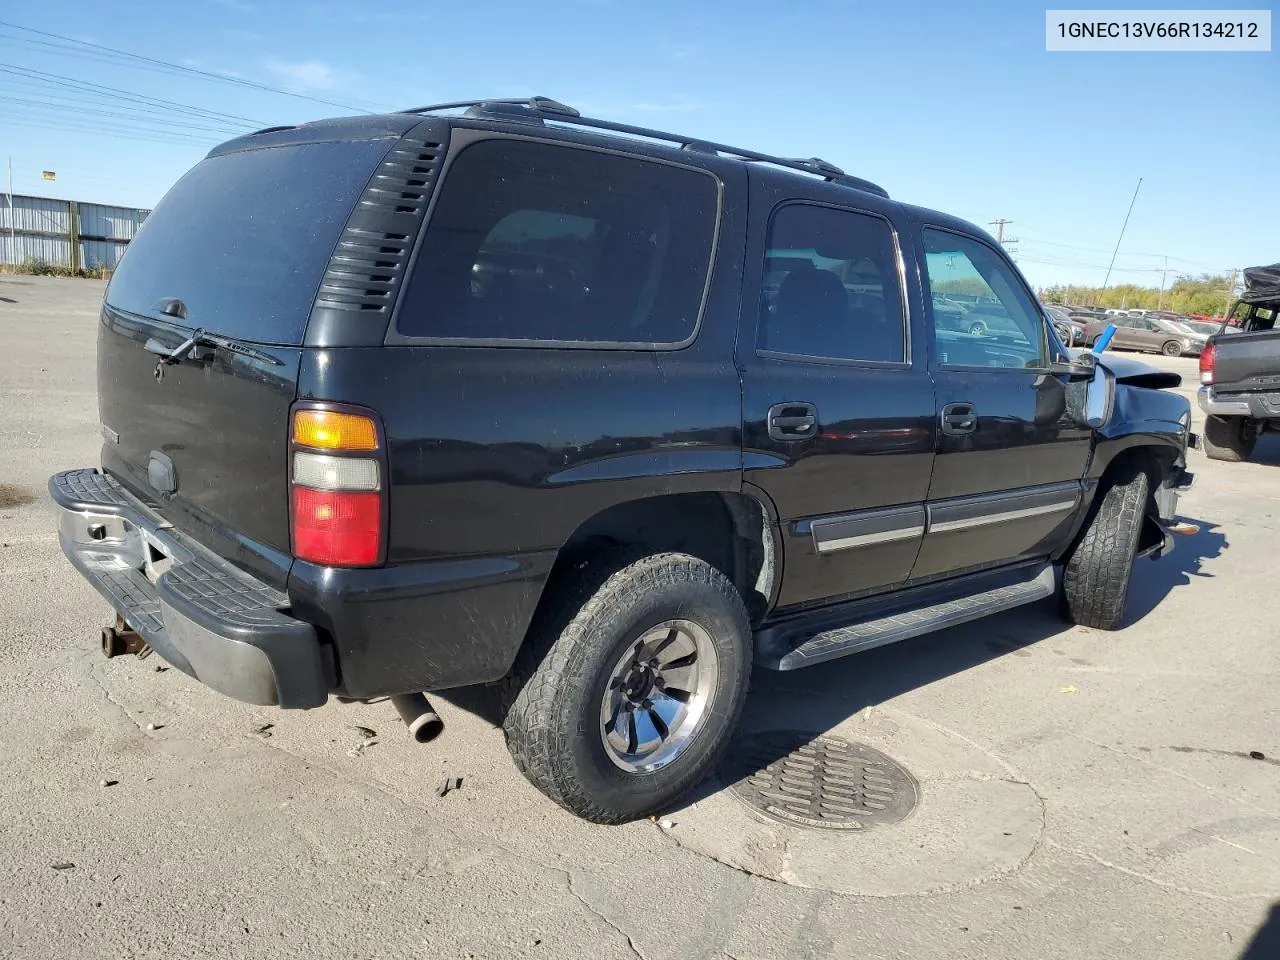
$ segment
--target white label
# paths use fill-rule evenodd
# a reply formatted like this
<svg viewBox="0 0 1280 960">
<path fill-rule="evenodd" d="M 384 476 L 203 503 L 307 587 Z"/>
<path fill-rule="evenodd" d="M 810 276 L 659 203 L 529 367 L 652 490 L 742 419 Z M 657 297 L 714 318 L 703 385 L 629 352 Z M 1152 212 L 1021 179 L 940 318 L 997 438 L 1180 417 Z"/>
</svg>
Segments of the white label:
<svg viewBox="0 0 1280 960">
<path fill-rule="evenodd" d="M 1174 51 L 1271 52 L 1271 10 L 1047 10 L 1046 15 L 1046 51 Z"/>
</svg>

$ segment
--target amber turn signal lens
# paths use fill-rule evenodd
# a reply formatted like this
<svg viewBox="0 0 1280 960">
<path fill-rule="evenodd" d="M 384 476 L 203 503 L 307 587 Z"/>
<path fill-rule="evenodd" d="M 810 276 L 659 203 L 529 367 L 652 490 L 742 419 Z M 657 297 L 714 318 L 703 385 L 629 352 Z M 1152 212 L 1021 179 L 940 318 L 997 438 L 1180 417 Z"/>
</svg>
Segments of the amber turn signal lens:
<svg viewBox="0 0 1280 960">
<path fill-rule="evenodd" d="M 293 439 L 296 444 L 320 449 L 333 450 L 368 451 L 377 449 L 377 432 L 373 419 L 358 414 L 310 409 L 302 409 L 295 412 L 293 424 Z"/>
</svg>

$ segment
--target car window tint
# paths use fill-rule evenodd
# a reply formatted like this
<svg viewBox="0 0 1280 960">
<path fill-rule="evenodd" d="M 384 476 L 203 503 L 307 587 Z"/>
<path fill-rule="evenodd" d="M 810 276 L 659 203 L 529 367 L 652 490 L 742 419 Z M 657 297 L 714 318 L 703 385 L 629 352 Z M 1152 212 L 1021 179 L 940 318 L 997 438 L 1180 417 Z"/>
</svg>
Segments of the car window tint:
<svg viewBox="0 0 1280 960">
<path fill-rule="evenodd" d="M 566 147 L 499 138 L 476 144 L 459 154 L 446 177 L 427 229 L 397 325 L 401 335 L 474 340 L 552 341 L 562 343 L 678 344 L 694 334 L 709 271 L 718 210 L 718 186 L 710 175 L 665 164 Z"/>
<path fill-rule="evenodd" d="M 876 216 L 804 204 L 787 204 L 776 212 L 770 225 L 765 254 L 757 342 L 761 350 L 788 355 L 859 361 L 906 362 L 905 318 L 895 239 L 889 223 Z"/>
<path fill-rule="evenodd" d="M 936 360 L 945 365 L 1015 368 L 1041 368 L 1047 364 L 1047 342 L 1043 316 L 1013 270 L 999 254 L 982 242 L 945 231 L 928 228 L 924 230 L 926 270 L 933 306 Z M 949 312 L 936 309 L 939 295 L 952 301 L 960 308 Z"/>
<path fill-rule="evenodd" d="M 180 179 L 145 221 L 114 274 L 105 299 L 115 308 L 143 316 L 163 317 L 159 308 L 169 298 L 182 299 L 189 325 L 237 338 L 266 343 L 302 344 L 315 298 L 340 236 L 372 172 L 389 149 L 388 140 L 313 143 L 241 150 L 205 159 Z"/>
</svg>

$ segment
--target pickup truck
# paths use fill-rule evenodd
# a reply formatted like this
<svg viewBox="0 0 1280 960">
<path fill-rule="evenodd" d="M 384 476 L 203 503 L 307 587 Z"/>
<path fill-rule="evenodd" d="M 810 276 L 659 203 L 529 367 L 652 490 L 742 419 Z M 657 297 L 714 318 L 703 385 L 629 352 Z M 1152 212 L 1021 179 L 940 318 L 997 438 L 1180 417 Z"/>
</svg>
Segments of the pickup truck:
<svg viewBox="0 0 1280 960">
<path fill-rule="evenodd" d="M 1199 358 L 1200 384 L 1198 403 L 1207 416 L 1204 439 L 1204 450 L 1211 459 L 1236 462 L 1248 460 L 1261 433 L 1280 428 L 1280 332 L 1274 328 L 1280 308 L 1280 263 L 1245 269 L 1245 291 L 1228 314 L 1228 323 L 1210 338 Z"/>
</svg>

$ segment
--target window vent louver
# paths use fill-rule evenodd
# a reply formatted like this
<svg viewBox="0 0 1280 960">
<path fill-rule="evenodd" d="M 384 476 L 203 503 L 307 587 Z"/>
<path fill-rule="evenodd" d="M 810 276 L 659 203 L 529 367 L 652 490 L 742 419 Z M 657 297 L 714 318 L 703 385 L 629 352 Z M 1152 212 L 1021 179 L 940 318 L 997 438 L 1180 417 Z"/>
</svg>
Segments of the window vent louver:
<svg viewBox="0 0 1280 960">
<path fill-rule="evenodd" d="M 416 235 L 426 210 L 444 149 L 440 142 L 409 136 L 399 142 L 384 158 L 363 193 L 342 234 L 324 276 L 314 306 L 344 311 L 388 314 L 394 303 Z"/>
</svg>

